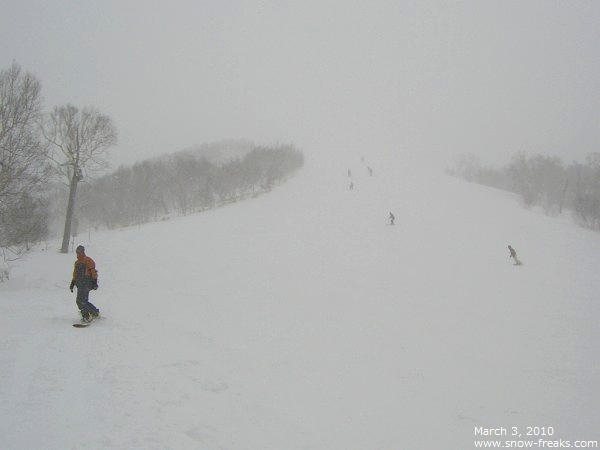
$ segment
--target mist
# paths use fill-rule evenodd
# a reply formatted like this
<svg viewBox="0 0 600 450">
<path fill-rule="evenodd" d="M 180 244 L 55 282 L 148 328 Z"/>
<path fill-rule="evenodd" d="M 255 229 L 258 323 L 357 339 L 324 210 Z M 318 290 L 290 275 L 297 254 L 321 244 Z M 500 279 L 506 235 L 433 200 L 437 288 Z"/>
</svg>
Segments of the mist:
<svg viewBox="0 0 600 450">
<path fill-rule="evenodd" d="M 579 160 L 600 148 L 599 28 L 600 4 L 592 1 L 478 1 L 450 2 L 429 0 L 420 2 L 391 1 L 351 2 L 338 0 L 290 2 L 178 1 L 150 6 L 144 1 L 110 1 L 80 4 L 64 1 L 48 3 L 37 0 L 5 2 L 0 20 L 0 66 L 7 68 L 14 60 L 41 79 L 46 108 L 69 103 L 81 106 L 93 105 L 112 118 L 119 130 L 119 144 L 111 150 L 111 165 L 127 164 L 202 143 L 227 139 L 246 139 L 262 144 L 289 143 L 306 151 L 388 155 L 394 153 L 446 164 L 465 152 L 481 155 L 485 162 L 506 162 L 510 154 L 521 150 Z"/>
<path fill-rule="evenodd" d="M 597 439 L 598 407 L 599 236 L 561 214 L 581 193 L 577 221 L 591 229 L 600 229 L 597 202 L 597 172 L 563 166 L 549 157 L 581 160 L 600 149 L 600 2 L 544 0 L 383 1 L 304 0 L 300 2 L 219 0 L 55 2 L 5 0 L 0 17 L 0 69 L 16 63 L 41 81 L 46 111 L 57 105 L 92 106 L 112 119 L 120 137 L 108 160 L 117 171 L 81 187 L 78 243 L 84 244 L 99 266 L 100 289 L 92 294 L 104 318 L 74 340 L 72 324 L 80 314 L 68 292 L 73 256 L 56 252 L 52 238 L 0 271 L 0 318 L 7 344 L 0 347 L 4 408 L 0 413 L 2 447 L 29 448 L 140 448 L 468 448 L 480 442 L 477 430 L 499 427 L 549 427 L 559 440 Z M 235 185 L 219 165 L 176 154 L 209 142 L 239 142 L 294 150 L 296 164 L 283 177 L 254 162 L 242 169 L 244 185 Z M 504 164 L 518 151 L 525 181 L 515 193 L 491 189 L 509 184 L 486 165 Z M 472 155 L 456 174 L 475 182 L 501 181 L 485 187 L 411 167 L 413 162 L 446 167 L 462 155 Z M 551 168 L 561 176 L 576 173 L 581 183 L 542 184 Z M 524 264 L 514 267 L 506 248 L 511 243 Z M 168 153 L 171 158 L 133 165 Z M 195 166 L 205 172 L 186 173 Z"/>
</svg>

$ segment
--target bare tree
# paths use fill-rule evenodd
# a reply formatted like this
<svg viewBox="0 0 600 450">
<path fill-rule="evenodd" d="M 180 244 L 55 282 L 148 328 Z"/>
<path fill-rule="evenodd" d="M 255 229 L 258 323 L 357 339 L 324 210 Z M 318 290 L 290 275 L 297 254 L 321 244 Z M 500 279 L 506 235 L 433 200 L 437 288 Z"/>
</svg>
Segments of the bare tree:
<svg viewBox="0 0 600 450">
<path fill-rule="evenodd" d="M 23 72 L 19 65 L 13 63 L 10 69 L 0 71 L 0 246 L 6 247 L 20 244 L 21 239 L 32 240 L 45 237 L 30 231 L 26 238 L 22 238 L 19 234 L 24 227 L 30 230 L 46 230 L 46 224 L 33 223 L 38 220 L 45 220 L 45 214 L 37 209 L 35 215 L 29 207 L 38 204 L 35 200 L 40 194 L 49 174 L 46 148 L 41 135 L 39 126 L 41 118 L 41 84 L 33 75 Z M 24 224 L 23 218 L 28 218 L 29 222 Z M 17 215 L 22 219 L 16 220 Z"/>
<path fill-rule="evenodd" d="M 69 104 L 64 106 L 55 107 L 49 118 L 45 131 L 46 138 L 54 150 L 52 158 L 60 175 L 69 183 L 69 195 L 61 250 L 62 254 L 68 252 L 75 201 L 78 183 L 83 180 L 85 174 L 89 175 L 107 167 L 106 157 L 108 148 L 117 142 L 117 132 L 110 117 L 101 114 L 94 108 L 85 108 L 81 110 Z"/>
</svg>

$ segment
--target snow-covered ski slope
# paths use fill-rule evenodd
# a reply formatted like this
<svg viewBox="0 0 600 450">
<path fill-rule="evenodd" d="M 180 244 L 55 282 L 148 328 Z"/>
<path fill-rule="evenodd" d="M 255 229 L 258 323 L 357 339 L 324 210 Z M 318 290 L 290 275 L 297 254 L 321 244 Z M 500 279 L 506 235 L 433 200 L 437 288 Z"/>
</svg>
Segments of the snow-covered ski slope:
<svg viewBox="0 0 600 450">
<path fill-rule="evenodd" d="M 101 287 L 90 296 L 106 318 L 83 330 L 70 326 L 77 317 L 73 294 L 68 291 L 74 255 L 59 255 L 57 242 L 13 264 L 10 282 L 0 283 L 0 449 L 229 449 L 233 450 L 340 449 L 470 449 L 475 442 L 475 428 L 507 429 L 508 435 L 493 439 L 510 440 L 513 426 L 523 435 L 519 439 L 600 440 L 600 295 L 600 235 L 575 226 L 569 217 L 552 218 L 522 208 L 515 196 L 418 168 L 400 155 L 338 157 L 307 154 L 306 166 L 297 176 L 267 195 L 200 214 L 123 230 L 86 232 L 79 239 L 98 266 Z M 526 436 L 527 427 L 552 427 L 554 436 Z M 508 256 L 508 243 L 515 247 L 524 266 L 514 266 Z M 396 226 L 386 224 L 390 210 L 396 215 Z"/>
</svg>

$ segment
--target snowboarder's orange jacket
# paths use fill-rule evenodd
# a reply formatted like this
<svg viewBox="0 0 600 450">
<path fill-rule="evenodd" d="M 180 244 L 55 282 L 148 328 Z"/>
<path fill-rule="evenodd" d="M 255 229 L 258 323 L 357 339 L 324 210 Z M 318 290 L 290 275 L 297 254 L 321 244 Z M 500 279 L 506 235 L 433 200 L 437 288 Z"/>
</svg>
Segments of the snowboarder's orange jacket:
<svg viewBox="0 0 600 450">
<path fill-rule="evenodd" d="M 76 280 L 77 274 L 77 264 L 85 264 L 85 276 L 97 281 L 98 276 L 95 267 L 95 263 L 92 258 L 84 254 L 78 254 L 77 259 L 74 266 L 73 276 L 73 280 Z"/>
</svg>

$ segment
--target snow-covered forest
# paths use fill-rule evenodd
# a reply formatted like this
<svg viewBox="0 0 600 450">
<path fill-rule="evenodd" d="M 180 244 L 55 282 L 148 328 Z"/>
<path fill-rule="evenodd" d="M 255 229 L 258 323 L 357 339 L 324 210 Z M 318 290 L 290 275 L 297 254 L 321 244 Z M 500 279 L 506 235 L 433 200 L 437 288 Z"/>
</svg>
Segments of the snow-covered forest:
<svg viewBox="0 0 600 450">
<path fill-rule="evenodd" d="M 251 145 L 242 156 L 215 163 L 202 154 L 179 152 L 173 155 L 141 162 L 129 167 L 121 167 L 116 171 L 82 186 L 75 216 L 79 222 L 91 226 L 104 226 L 109 228 L 145 223 L 167 217 L 173 214 L 184 215 L 217 207 L 269 191 L 293 175 L 303 165 L 303 156 L 300 151 L 289 145 L 262 147 Z M 223 147 L 220 142 L 204 147 L 208 150 Z"/>
<path fill-rule="evenodd" d="M 574 161 L 567 165 L 559 157 L 543 155 L 529 155 L 522 152 L 513 156 L 509 163 L 499 168 L 484 166 L 476 155 L 466 155 L 459 158 L 452 167 L 447 170 L 450 174 L 461 177 L 469 181 L 506 190 L 518 194 L 525 207 L 539 206 L 549 215 L 558 215 L 569 209 L 578 224 L 591 229 L 600 230 L 600 153 L 593 153 L 587 156 L 584 163 Z"/>
<path fill-rule="evenodd" d="M 0 246 L 4 259 L 16 258 L 37 243 L 52 238 L 63 229 L 62 252 L 66 253 L 73 238 L 83 229 L 94 227 L 118 227 L 164 219 L 174 214 L 184 215 L 217 207 L 268 191 L 293 175 L 303 164 L 303 154 L 291 145 L 258 145 L 243 141 L 229 140 L 201 145 L 169 155 L 139 162 L 131 167 L 123 167 L 111 172 L 108 168 L 108 149 L 117 142 L 118 132 L 110 117 L 92 107 L 78 108 L 72 105 L 56 106 L 50 113 L 44 110 L 40 80 L 14 62 L 9 69 L 0 71 Z"/>
</svg>

